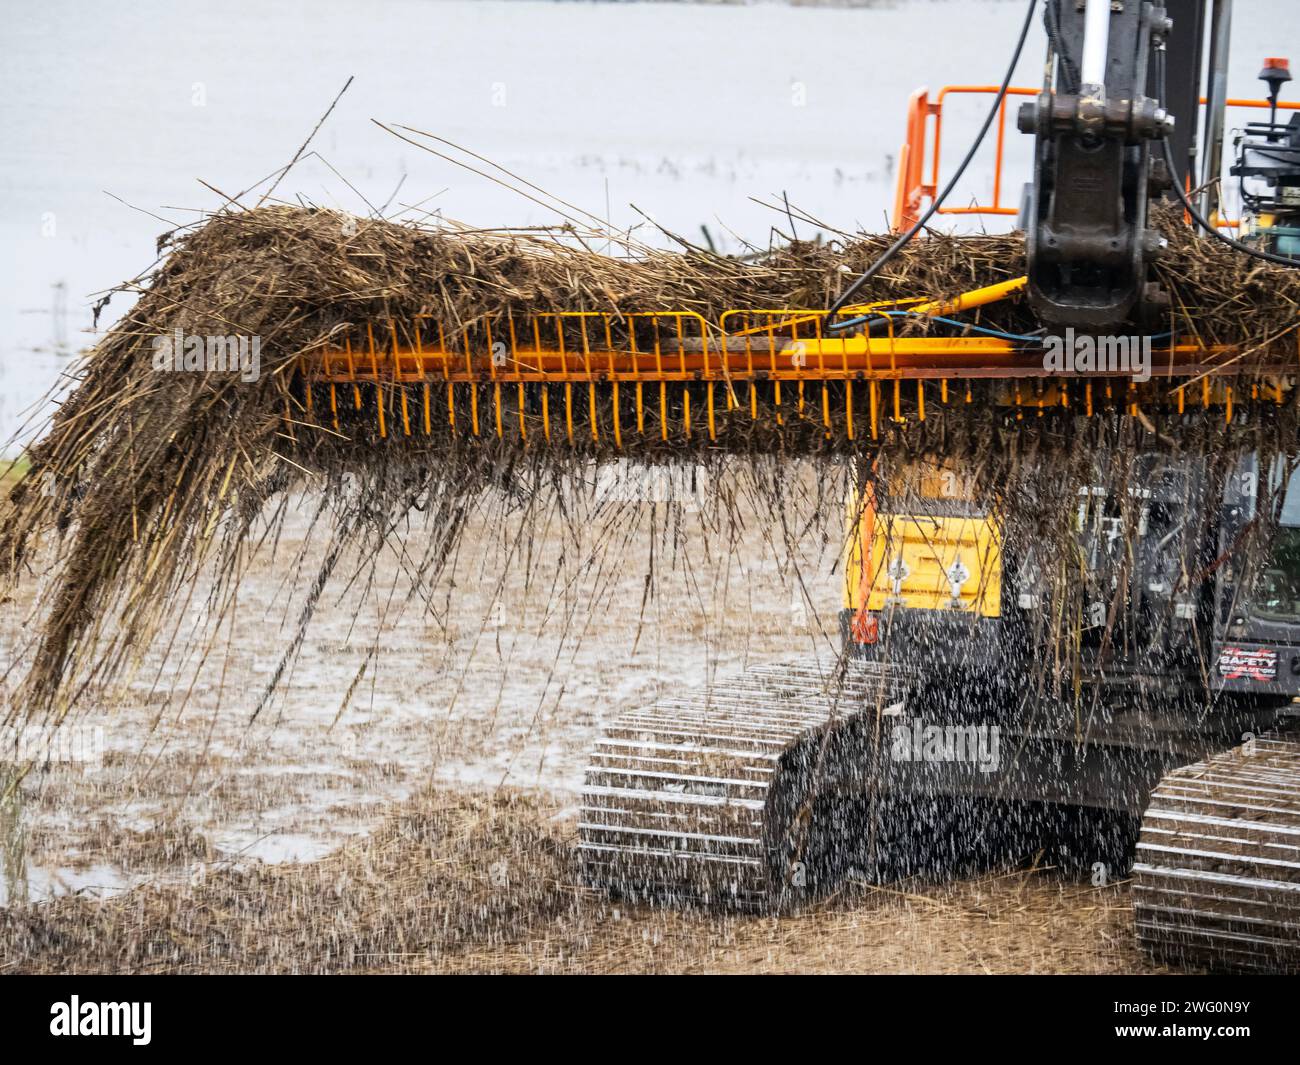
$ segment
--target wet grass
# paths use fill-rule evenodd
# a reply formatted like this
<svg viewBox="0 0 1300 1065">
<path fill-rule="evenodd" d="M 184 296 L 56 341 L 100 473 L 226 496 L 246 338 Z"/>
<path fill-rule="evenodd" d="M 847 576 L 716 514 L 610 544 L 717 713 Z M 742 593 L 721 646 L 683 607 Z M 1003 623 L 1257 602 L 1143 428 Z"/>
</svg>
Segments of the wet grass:
<svg viewBox="0 0 1300 1065">
<path fill-rule="evenodd" d="M 907 881 L 885 887 L 854 883 L 781 917 L 633 905 L 582 885 L 573 848 L 574 827 L 554 799 L 505 788 L 494 793 L 428 790 L 392 808 L 378 831 L 315 863 L 196 863 L 186 877 L 162 877 L 103 902 L 78 896 L 0 910 L 0 972 L 475 972 L 554 973 L 855 972 L 1084 973 L 1152 971 L 1134 946 L 1128 888 L 1122 883 L 1098 888 L 1048 869 L 1004 869 L 946 884 Z"/>
<path fill-rule="evenodd" d="M 29 468 L 29 462 L 24 456 L 16 459 L 0 458 L 0 491 L 5 491 L 17 484 L 27 475 Z"/>
</svg>

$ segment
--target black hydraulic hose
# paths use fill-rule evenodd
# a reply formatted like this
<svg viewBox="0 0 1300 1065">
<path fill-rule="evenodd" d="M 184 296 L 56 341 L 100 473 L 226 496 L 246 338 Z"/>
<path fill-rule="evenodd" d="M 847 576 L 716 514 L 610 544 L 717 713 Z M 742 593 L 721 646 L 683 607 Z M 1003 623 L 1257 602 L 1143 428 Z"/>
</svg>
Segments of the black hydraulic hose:
<svg viewBox="0 0 1300 1065">
<path fill-rule="evenodd" d="M 1062 89 L 1069 94 L 1077 93 L 1080 88 L 1080 72 L 1060 35 L 1060 24 L 1059 11 L 1062 0 L 1047 0 L 1044 11 L 1044 26 L 1049 41 L 1060 62 Z"/>
<path fill-rule="evenodd" d="M 884 252 L 871 266 L 843 291 L 831 306 L 826 316 L 826 330 L 835 333 L 852 325 L 853 321 L 838 323 L 833 321 L 834 315 L 905 246 L 910 242 L 935 214 L 958 183 L 977 152 L 999 111 L 1007 93 L 1031 26 L 1037 0 L 1030 0 L 1016 47 L 996 98 L 977 136 L 960 165 L 948 183 L 923 215 Z"/>
</svg>

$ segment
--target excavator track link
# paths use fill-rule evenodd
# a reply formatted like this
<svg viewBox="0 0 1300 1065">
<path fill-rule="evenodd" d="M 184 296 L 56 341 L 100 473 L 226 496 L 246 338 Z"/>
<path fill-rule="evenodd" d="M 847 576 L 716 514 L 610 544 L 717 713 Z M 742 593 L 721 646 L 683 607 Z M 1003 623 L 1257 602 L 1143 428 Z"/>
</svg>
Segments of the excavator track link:
<svg viewBox="0 0 1300 1065">
<path fill-rule="evenodd" d="M 1143 820 L 1134 869 L 1135 923 L 1140 944 L 1155 960 L 1216 970 L 1300 973 L 1300 729 L 1261 736 L 1249 748 L 1238 748 L 1166 774 L 1154 792 Z"/>
<path fill-rule="evenodd" d="M 634 901 L 671 904 L 691 903 L 763 910 L 778 902 L 792 856 L 790 823 L 814 774 L 812 769 L 825 742 L 869 709 L 890 704 L 899 675 L 879 666 L 853 662 L 841 678 L 801 663 L 755 668 L 706 690 L 624 713 L 607 725 L 592 754 L 582 794 L 578 846 L 585 879 L 590 884 Z"/>
</svg>

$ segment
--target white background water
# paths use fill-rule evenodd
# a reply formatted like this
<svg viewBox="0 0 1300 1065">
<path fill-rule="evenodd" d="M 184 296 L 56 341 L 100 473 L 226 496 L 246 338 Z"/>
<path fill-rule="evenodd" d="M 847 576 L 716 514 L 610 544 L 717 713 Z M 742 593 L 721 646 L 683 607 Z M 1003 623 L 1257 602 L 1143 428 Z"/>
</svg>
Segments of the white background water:
<svg viewBox="0 0 1300 1065">
<path fill-rule="evenodd" d="M 129 5 L 54 0 L 22 5 L 4 0 L 0 106 L 0 442 L 7 439 L 90 337 L 92 295 L 149 267 L 158 234 L 222 203 L 199 179 L 234 194 L 287 162 L 350 74 L 357 78 L 312 146 L 347 182 L 317 158 L 298 165 L 275 194 L 365 212 L 365 204 L 418 205 L 483 227 L 561 222 L 559 215 L 382 132 L 370 119 L 406 124 L 456 141 L 623 228 L 641 221 L 632 204 L 694 240 L 705 223 L 719 245 L 735 248 L 727 227 L 761 245 L 785 217 L 750 200 L 781 197 L 838 227 L 884 228 L 908 95 L 916 86 L 999 81 L 1025 7 L 1015 0 L 903 0 L 855 9 L 756 4 L 559 3 L 516 0 L 323 0 L 275 3 L 138 0 Z M 1258 96 L 1256 76 L 1263 55 L 1300 55 L 1300 11 L 1293 0 L 1239 0 L 1233 35 L 1232 93 Z M 953 107 L 944 158 L 955 164 L 977 124 L 983 101 Z M 1010 129 L 1008 202 L 1027 173 L 1028 142 Z M 986 151 L 953 203 L 988 196 L 993 156 Z M 1016 82 L 1035 85 L 1044 47 L 1037 19 Z M 107 326 L 126 304 L 119 297 L 100 323 Z"/>
</svg>

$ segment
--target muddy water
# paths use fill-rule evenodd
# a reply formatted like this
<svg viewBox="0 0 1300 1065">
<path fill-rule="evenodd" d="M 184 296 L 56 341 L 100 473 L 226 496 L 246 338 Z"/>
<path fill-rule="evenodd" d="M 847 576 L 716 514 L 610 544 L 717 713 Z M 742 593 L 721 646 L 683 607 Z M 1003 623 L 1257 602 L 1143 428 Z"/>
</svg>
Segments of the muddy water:
<svg viewBox="0 0 1300 1065">
<path fill-rule="evenodd" d="M 485 788 L 537 788 L 559 797 L 562 817 L 572 810 L 589 744 L 606 717 L 754 664 L 796 657 L 830 662 L 836 654 L 839 595 L 834 542 L 811 536 L 790 555 L 757 520 L 730 556 L 702 534 L 697 515 L 681 513 L 680 537 L 663 538 L 664 516 L 681 508 L 660 504 L 623 503 L 614 531 L 569 532 L 550 520 L 533 531 L 531 570 L 506 559 L 518 528 L 485 519 L 470 526 L 458 562 L 426 602 L 408 602 L 411 588 L 397 553 L 385 553 L 353 583 L 360 562 L 345 563 L 327 590 L 298 657 L 277 696 L 251 721 L 293 627 L 322 550 L 296 518 L 277 550 L 258 553 L 240 590 L 238 613 L 200 669 L 205 646 L 192 626 L 207 619 L 198 606 L 183 614 L 176 638 L 145 651 L 126 689 L 99 695 L 76 725 L 103 738 L 95 759 L 54 762 L 31 773 L 23 784 L 32 892 L 58 891 L 57 870 L 115 866 L 124 885 L 158 858 L 169 877 L 206 862 L 312 860 L 378 823 L 385 806 L 428 781 Z M 0 664 L 6 667 L 21 657 L 31 599 L 0 607 Z M 405 539 L 416 556 L 424 533 L 416 522 Z M 814 601 L 791 594 L 800 570 Z"/>
</svg>

